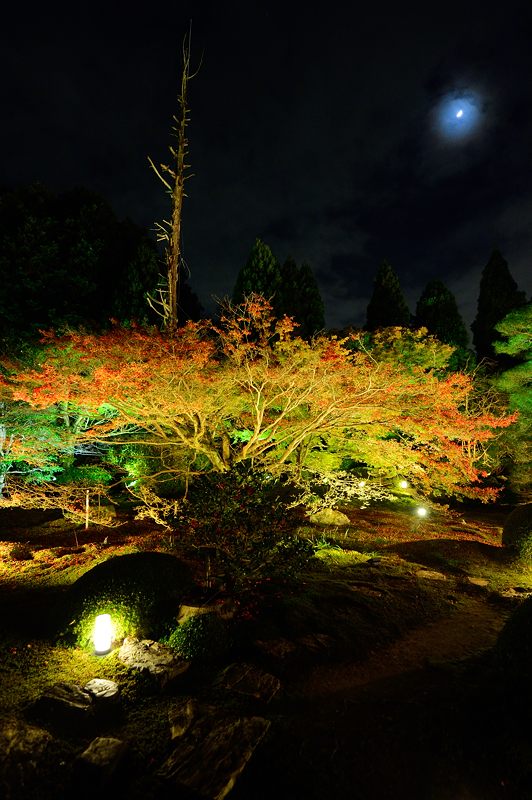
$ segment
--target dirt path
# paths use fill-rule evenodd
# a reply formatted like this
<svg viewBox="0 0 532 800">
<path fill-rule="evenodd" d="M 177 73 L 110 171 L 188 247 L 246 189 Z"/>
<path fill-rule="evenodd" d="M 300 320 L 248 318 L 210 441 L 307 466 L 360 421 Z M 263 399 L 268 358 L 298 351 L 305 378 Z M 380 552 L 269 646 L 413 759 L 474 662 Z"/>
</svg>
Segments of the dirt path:
<svg viewBox="0 0 532 800">
<path fill-rule="evenodd" d="M 366 685 L 372 682 L 424 668 L 428 665 L 455 661 L 472 657 L 481 653 L 492 647 L 509 613 L 509 608 L 489 603 L 484 597 L 463 596 L 457 602 L 451 614 L 411 631 L 405 636 L 373 654 L 366 661 L 316 666 L 299 686 L 302 696 L 320 697 Z"/>
<path fill-rule="evenodd" d="M 497 746 L 493 744 L 493 697 L 483 684 L 476 685 L 475 671 L 462 673 L 460 661 L 478 656 L 493 646 L 511 608 L 489 602 L 486 596 L 460 595 L 451 613 L 411 631 L 397 641 L 371 654 L 365 661 L 318 665 L 293 684 L 289 706 L 276 723 L 276 734 L 260 754 L 235 791 L 235 800 L 271 800 L 272 796 L 294 800 L 441 800 L 522 800 L 521 795 L 512 791 L 511 780 L 497 756 Z"/>
</svg>

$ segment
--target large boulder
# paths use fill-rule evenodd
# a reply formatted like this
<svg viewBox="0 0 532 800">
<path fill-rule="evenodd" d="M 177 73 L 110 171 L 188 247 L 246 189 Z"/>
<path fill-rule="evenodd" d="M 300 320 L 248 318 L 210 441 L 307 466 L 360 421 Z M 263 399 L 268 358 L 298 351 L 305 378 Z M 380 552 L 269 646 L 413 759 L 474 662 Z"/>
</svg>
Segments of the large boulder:
<svg viewBox="0 0 532 800">
<path fill-rule="evenodd" d="M 314 524 L 321 526 L 343 526 L 350 525 L 350 520 L 345 514 L 334 509 L 326 508 L 314 513 L 309 516 L 309 521 Z"/>
<path fill-rule="evenodd" d="M 65 638 L 78 646 L 92 648 L 92 639 L 95 617 L 101 614 L 111 614 L 115 642 L 120 642 L 127 636 L 158 639 L 173 625 L 181 602 L 194 586 L 189 567 L 173 555 L 156 552 L 140 552 L 110 558 L 83 574 L 70 588 L 65 599 L 65 611 L 67 615 L 62 632 Z"/>
</svg>

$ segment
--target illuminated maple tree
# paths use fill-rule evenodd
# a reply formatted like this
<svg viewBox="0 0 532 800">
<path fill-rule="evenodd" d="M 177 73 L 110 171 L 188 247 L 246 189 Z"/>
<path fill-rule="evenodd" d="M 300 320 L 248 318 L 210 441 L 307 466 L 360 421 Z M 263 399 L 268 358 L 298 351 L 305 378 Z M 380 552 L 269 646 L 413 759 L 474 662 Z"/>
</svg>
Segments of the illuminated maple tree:
<svg viewBox="0 0 532 800">
<path fill-rule="evenodd" d="M 514 418 L 467 407 L 473 390 L 472 379 L 465 374 L 446 374 L 440 369 L 447 347 L 428 336 L 394 329 L 391 343 L 366 347 L 363 334 L 354 333 L 347 339 L 321 336 L 309 343 L 296 336 L 290 318 L 274 319 L 269 302 L 255 295 L 222 310 L 220 322 L 187 323 L 172 335 L 155 330 L 117 328 L 101 335 L 74 333 L 58 338 L 49 333 L 43 361 L 37 369 L 19 370 L 4 382 L 14 400 L 45 410 L 59 403 L 86 422 L 77 432 L 78 441 L 119 446 L 133 442 L 188 456 L 187 468 L 227 472 L 242 461 L 275 473 L 291 471 L 301 475 L 312 452 L 335 437 L 352 459 L 403 474 L 423 493 L 462 494 L 488 498 L 495 493 L 480 484 L 487 456 L 485 446 L 501 427 L 509 425 Z M 155 471 L 158 477 L 183 472 L 183 460 L 166 458 Z M 429 359 L 419 357 L 420 351 L 431 354 Z"/>
</svg>

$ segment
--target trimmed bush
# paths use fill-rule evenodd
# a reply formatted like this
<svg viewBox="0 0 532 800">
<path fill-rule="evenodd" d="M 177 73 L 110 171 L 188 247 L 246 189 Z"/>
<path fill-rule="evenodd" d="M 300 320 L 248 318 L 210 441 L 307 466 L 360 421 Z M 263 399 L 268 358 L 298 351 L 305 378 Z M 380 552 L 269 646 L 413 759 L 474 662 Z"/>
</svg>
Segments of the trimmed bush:
<svg viewBox="0 0 532 800">
<path fill-rule="evenodd" d="M 67 594 L 65 608 L 68 618 L 64 623 L 61 635 L 66 641 L 81 647 L 92 648 L 92 636 L 95 617 L 100 614 L 109 613 L 113 621 L 115 640 L 122 640 L 126 635 L 157 639 L 166 634 L 174 625 L 180 602 L 194 585 L 189 568 L 173 555 L 156 552 L 142 552 L 113 557 L 99 564 L 84 574 L 72 585 Z"/>
<path fill-rule="evenodd" d="M 175 629 L 168 638 L 167 644 L 185 659 L 197 661 L 217 661 L 230 649 L 231 639 L 228 626 L 215 612 L 192 616 Z"/>
<path fill-rule="evenodd" d="M 516 507 L 508 516 L 505 521 L 503 529 L 502 541 L 505 546 L 514 551 L 523 559 L 528 561 L 532 561 L 532 503 L 527 503 Z"/>
</svg>

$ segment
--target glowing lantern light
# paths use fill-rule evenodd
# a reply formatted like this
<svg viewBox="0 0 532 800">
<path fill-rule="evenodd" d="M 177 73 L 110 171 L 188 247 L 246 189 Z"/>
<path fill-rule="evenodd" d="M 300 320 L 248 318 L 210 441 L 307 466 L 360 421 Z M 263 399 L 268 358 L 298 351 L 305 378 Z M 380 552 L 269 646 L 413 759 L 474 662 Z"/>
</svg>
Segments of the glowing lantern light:
<svg viewBox="0 0 532 800">
<path fill-rule="evenodd" d="M 417 515 L 420 517 L 424 517 L 426 516 L 428 512 L 426 508 L 422 507 L 418 507 L 416 510 Z"/>
<path fill-rule="evenodd" d="M 358 484 L 359 487 L 362 488 L 366 485 L 366 481 L 364 480 L 360 480 Z"/>
<path fill-rule="evenodd" d="M 105 654 L 111 650 L 113 634 L 111 619 L 110 614 L 101 614 L 96 617 L 93 636 L 94 647 L 96 654 Z"/>
<path fill-rule="evenodd" d="M 399 481 L 399 486 L 401 489 L 405 489 L 408 488 L 409 485 L 407 480 L 403 479 Z"/>
</svg>

